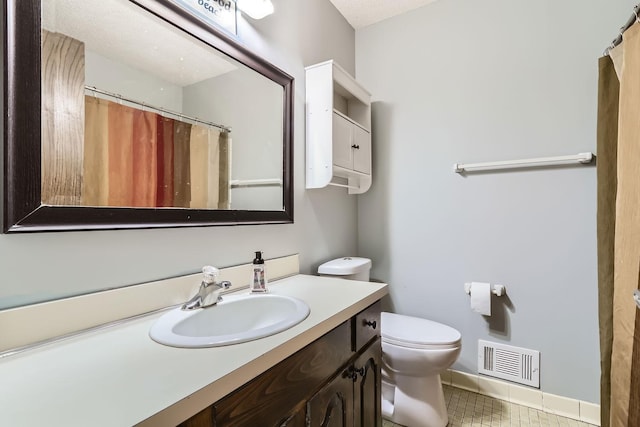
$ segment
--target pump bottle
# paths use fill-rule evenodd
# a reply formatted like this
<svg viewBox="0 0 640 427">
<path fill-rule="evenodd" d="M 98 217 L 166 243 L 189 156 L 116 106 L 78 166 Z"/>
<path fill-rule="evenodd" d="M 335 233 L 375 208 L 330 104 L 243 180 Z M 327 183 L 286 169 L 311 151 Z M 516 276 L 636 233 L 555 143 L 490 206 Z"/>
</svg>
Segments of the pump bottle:
<svg viewBox="0 0 640 427">
<path fill-rule="evenodd" d="M 252 264 L 252 278 L 250 286 L 250 291 L 253 293 L 263 293 L 268 291 L 267 286 L 267 281 L 265 273 L 265 266 L 261 251 L 255 251 L 255 258 Z"/>
</svg>

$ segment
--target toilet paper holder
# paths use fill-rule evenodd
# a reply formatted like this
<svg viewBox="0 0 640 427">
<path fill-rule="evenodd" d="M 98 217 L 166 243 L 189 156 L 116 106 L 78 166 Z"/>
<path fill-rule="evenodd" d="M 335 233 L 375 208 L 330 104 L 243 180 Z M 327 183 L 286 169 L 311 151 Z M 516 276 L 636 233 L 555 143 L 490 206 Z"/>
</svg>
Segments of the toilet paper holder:
<svg viewBox="0 0 640 427">
<path fill-rule="evenodd" d="M 491 287 L 491 293 L 499 297 L 505 295 L 506 293 L 506 288 L 504 285 L 496 284 L 492 284 Z M 471 292 L 471 283 L 470 282 L 464 284 L 464 289 L 465 293 L 470 294 Z"/>
</svg>

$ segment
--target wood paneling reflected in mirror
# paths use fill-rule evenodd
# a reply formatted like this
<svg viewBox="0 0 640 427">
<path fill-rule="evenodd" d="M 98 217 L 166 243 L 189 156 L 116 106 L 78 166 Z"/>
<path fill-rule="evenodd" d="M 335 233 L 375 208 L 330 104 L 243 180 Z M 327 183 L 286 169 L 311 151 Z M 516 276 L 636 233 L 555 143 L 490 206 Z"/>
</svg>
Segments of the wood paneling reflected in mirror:
<svg viewBox="0 0 640 427">
<path fill-rule="evenodd" d="M 4 232 L 44 231 L 282 223 L 293 222 L 292 170 L 293 78 L 168 0 L 64 0 L 6 0 L 5 113 Z M 141 41 L 135 48 L 132 39 Z"/>
</svg>

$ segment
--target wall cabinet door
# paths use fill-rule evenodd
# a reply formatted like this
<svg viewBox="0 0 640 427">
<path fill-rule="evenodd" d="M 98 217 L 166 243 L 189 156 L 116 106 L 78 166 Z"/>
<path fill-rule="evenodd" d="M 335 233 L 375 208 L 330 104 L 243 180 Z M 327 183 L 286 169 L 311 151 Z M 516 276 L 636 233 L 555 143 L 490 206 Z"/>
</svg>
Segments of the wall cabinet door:
<svg viewBox="0 0 640 427">
<path fill-rule="evenodd" d="M 333 164 L 348 169 L 352 169 L 353 160 L 352 137 L 352 132 L 353 124 L 341 116 L 333 112 L 333 139 L 332 143 L 333 149 Z"/>
<path fill-rule="evenodd" d="M 334 112 L 333 117 L 332 145 L 333 149 L 333 165 L 367 174 L 371 174 L 371 133 L 340 115 Z"/>
<path fill-rule="evenodd" d="M 371 134 L 365 130 L 356 125 L 352 125 L 352 145 L 351 143 L 353 158 L 353 170 L 367 174 L 371 174 Z"/>
<path fill-rule="evenodd" d="M 313 397 L 307 402 L 307 417 L 308 427 L 353 427 L 353 381 L 352 377 L 348 371 L 344 371 L 325 386 Z"/>
</svg>

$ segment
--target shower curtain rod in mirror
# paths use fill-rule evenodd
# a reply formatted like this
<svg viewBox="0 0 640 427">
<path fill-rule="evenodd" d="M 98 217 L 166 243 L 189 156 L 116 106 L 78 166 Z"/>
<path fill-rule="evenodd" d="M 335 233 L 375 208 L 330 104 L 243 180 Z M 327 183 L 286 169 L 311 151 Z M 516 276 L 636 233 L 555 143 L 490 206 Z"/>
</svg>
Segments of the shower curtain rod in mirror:
<svg viewBox="0 0 640 427">
<path fill-rule="evenodd" d="M 627 30 L 636 22 L 640 22 L 640 4 L 637 4 L 634 8 L 632 14 L 626 23 L 620 29 L 619 35 L 614 39 L 609 47 L 605 50 L 604 55 L 608 55 L 611 49 L 615 48 L 617 46 L 622 42 L 623 38 L 623 33 Z"/>
<path fill-rule="evenodd" d="M 217 124 L 180 113 L 160 107 L 153 106 L 144 102 L 131 99 L 118 94 L 107 91 L 91 86 L 85 85 L 85 90 L 94 94 L 98 93 L 104 95 L 123 101 L 141 106 L 145 108 L 172 115 L 181 119 L 184 119 L 198 123 L 217 128 L 224 132 L 231 132 L 231 128 L 226 126 Z"/>
</svg>

